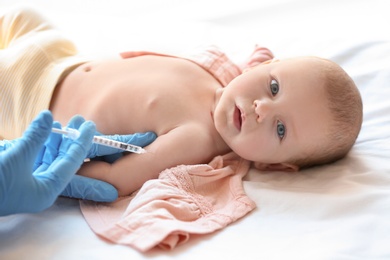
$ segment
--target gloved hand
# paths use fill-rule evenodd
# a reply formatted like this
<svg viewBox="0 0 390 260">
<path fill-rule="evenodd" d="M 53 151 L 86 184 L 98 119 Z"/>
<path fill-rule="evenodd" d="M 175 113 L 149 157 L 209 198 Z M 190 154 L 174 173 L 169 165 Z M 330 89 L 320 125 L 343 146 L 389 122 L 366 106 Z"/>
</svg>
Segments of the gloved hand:
<svg viewBox="0 0 390 260">
<path fill-rule="evenodd" d="M 90 148 L 93 136 L 96 131 L 96 128 L 93 122 L 85 122 L 77 129 L 81 132 L 79 138 L 74 141 L 70 140 L 63 142 L 57 137 L 57 141 L 49 140 L 50 145 L 48 149 L 54 149 L 58 151 L 58 155 L 53 158 L 52 153 L 43 153 L 42 163 L 32 175 L 35 160 L 48 136 L 55 138 L 54 134 L 50 135 L 53 122 L 52 114 L 48 111 L 44 111 L 33 121 L 22 137 L 15 142 L 11 148 L 0 153 L 0 215 L 5 215 L 17 213 L 38 212 L 50 207 L 58 196 L 64 189 L 66 185 L 70 182 L 75 173 L 82 163 Z M 51 164 L 45 164 L 48 160 Z"/>
<path fill-rule="evenodd" d="M 70 182 L 62 192 L 61 195 L 69 197 L 78 198 L 104 202 L 108 202 L 117 199 L 118 195 L 117 190 L 111 185 L 102 181 L 81 176 L 75 175 Z M 64 138 L 60 135 L 56 134 L 51 134 L 41 149 L 36 158 L 32 170 L 36 174 L 39 172 L 45 172 L 56 159 L 58 154 L 58 150 L 61 143 L 63 143 L 62 146 L 72 143 L 71 139 Z M 104 160 L 109 162 L 113 162 L 122 155 L 122 150 L 94 144 L 93 143 L 86 157 L 91 158 L 98 156 Z M 146 146 L 155 140 L 156 136 L 155 134 L 151 132 L 141 134 L 105 136 L 104 137 L 123 142 L 141 146 Z M 9 141 L 0 141 L 0 152 L 6 150 L 10 149 L 14 146 L 23 141 L 25 137 Z M 76 116 L 69 122 L 68 127 L 78 129 L 85 121 L 81 116 Z M 53 127 L 61 128 L 60 123 L 54 123 Z M 95 135 L 101 135 L 101 134 L 95 131 Z"/>
<path fill-rule="evenodd" d="M 118 198 L 117 190 L 111 185 L 105 182 L 99 180 L 93 179 L 78 175 L 75 175 L 69 184 L 61 194 L 63 196 L 85 199 L 103 202 L 108 202 L 113 201 Z M 119 135 L 103 136 L 105 137 L 114 140 L 140 146 L 145 146 L 151 143 L 156 139 L 156 135 L 150 131 L 146 133 L 140 133 L 129 135 Z M 92 144 L 92 146 L 88 153 L 87 158 L 93 158 L 99 156 L 105 161 L 112 162 L 121 156 L 123 151 L 119 149 L 104 146 L 96 144 Z M 85 120 L 80 116 L 74 116 L 67 126 L 67 127 L 77 129 L 82 125 Z M 52 153 L 54 150 L 50 150 L 46 152 Z M 100 133 L 96 132 L 95 135 L 101 135 Z M 66 141 L 64 137 L 63 142 Z M 51 156 L 52 159 L 55 156 Z"/>
</svg>

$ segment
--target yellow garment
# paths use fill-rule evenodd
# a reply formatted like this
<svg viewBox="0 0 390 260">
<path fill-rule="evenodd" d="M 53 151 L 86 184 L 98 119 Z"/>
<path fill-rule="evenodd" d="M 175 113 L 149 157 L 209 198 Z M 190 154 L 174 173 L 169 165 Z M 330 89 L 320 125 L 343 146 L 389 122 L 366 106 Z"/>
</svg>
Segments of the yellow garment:
<svg viewBox="0 0 390 260">
<path fill-rule="evenodd" d="M 66 73 L 76 66 L 86 61 L 78 56 L 74 56 L 77 52 L 73 43 L 59 35 L 40 15 L 29 9 L 15 9 L 11 11 L 0 15 L 0 139 L 13 139 L 21 136 L 23 132 L 39 112 L 44 109 L 48 109 L 50 104 L 51 98 L 56 85 Z"/>
</svg>

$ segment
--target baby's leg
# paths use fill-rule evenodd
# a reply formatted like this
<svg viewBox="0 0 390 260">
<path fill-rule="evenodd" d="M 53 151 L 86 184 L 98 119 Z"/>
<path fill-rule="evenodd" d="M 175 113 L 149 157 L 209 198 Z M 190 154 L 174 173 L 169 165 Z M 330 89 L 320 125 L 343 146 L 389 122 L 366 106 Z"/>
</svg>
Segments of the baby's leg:
<svg viewBox="0 0 390 260">
<path fill-rule="evenodd" d="M 112 174 L 112 164 L 102 161 L 89 161 L 91 162 L 84 163 L 79 170 L 77 174 L 82 176 L 99 180 L 106 182 L 114 186 L 118 191 L 118 195 L 121 196 L 129 195 L 130 193 L 127 191 L 123 191 L 122 186 L 123 188 L 124 183 L 130 183 L 126 186 L 130 188 L 135 183 L 125 181 L 127 174 L 123 174 L 119 175 Z M 134 187 L 133 190 L 137 190 Z"/>
</svg>

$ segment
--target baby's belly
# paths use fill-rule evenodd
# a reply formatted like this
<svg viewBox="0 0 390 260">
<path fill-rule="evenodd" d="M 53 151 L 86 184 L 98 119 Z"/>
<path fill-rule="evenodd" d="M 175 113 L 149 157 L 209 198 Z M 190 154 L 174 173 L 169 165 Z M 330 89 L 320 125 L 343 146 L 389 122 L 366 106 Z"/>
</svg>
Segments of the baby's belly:
<svg viewBox="0 0 390 260">
<path fill-rule="evenodd" d="M 108 134 L 124 134 L 136 132 L 153 131 L 162 135 L 189 118 L 193 120 L 202 120 L 212 102 L 215 89 L 220 87 L 219 83 L 207 72 L 194 63 L 180 59 L 174 58 L 151 56 L 143 56 L 125 60 L 121 59 L 87 63 L 80 66 L 67 76 L 65 80 L 59 85 L 53 98 L 51 108 L 55 119 L 65 125 L 74 114 L 79 114 L 88 120 L 93 120 L 96 124 L 99 131 Z M 199 96 L 203 99 L 201 107 L 199 103 Z"/>
</svg>

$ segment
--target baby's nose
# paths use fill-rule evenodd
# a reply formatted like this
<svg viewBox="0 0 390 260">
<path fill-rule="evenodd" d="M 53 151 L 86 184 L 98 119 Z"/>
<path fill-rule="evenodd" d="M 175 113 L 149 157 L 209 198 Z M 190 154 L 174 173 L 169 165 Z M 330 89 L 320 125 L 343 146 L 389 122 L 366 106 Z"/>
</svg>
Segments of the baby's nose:
<svg viewBox="0 0 390 260">
<path fill-rule="evenodd" d="M 271 105 L 269 101 L 265 100 L 255 100 L 253 103 L 254 108 L 257 118 L 257 122 L 260 123 L 267 117 L 271 109 L 270 107 Z"/>
</svg>

